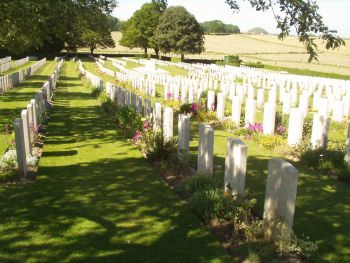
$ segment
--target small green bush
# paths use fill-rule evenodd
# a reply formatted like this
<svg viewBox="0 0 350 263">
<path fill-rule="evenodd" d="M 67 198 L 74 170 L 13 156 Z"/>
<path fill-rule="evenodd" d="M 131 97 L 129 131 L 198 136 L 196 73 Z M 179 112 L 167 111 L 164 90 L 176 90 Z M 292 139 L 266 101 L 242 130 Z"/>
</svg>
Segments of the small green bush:
<svg viewBox="0 0 350 263">
<path fill-rule="evenodd" d="M 98 95 L 97 99 L 102 108 L 105 112 L 111 112 L 113 108 L 113 104 L 112 102 L 105 91 L 103 92 L 102 92 Z"/>
<path fill-rule="evenodd" d="M 161 160 L 168 160 L 177 153 L 177 139 L 178 138 L 174 137 L 168 140 L 165 140 L 163 132 L 160 130 L 156 130 L 148 129 L 142 133 L 141 140 L 141 148 L 145 155 L 150 161 Z"/>
<path fill-rule="evenodd" d="M 302 137 L 309 140 L 310 137 L 311 139 L 312 127 L 313 122 L 312 118 L 308 117 L 304 119 L 303 130 L 303 132 Z"/>
<path fill-rule="evenodd" d="M 123 107 L 116 109 L 115 114 L 116 119 L 117 123 L 120 127 L 124 129 L 124 130 L 129 137 L 133 136 L 136 132 L 141 130 L 143 126 L 143 121 L 142 123 L 141 117 L 136 111 L 134 108 L 125 106 L 127 107 Z"/>
<path fill-rule="evenodd" d="M 285 144 L 285 139 L 280 135 L 266 135 L 259 133 L 255 133 L 254 136 L 254 141 L 256 141 L 256 143 L 268 149 L 273 149 Z"/>
<path fill-rule="evenodd" d="M 213 189 L 223 187 L 223 176 L 210 176 L 200 175 L 197 175 L 190 177 L 183 182 L 182 189 L 187 193 L 192 194 L 198 191 L 201 191 L 209 189 Z"/>
</svg>

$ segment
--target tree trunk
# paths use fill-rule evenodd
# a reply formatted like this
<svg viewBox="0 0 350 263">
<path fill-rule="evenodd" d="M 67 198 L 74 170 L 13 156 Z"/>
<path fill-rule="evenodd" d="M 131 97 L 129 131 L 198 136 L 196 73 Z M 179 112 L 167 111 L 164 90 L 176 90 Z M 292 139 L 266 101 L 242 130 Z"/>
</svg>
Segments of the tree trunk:
<svg viewBox="0 0 350 263">
<path fill-rule="evenodd" d="M 159 59 L 159 48 L 154 48 L 157 59 Z"/>
<path fill-rule="evenodd" d="M 144 48 L 144 54 L 146 58 L 147 56 L 147 51 L 148 49 L 146 48 L 148 47 Z"/>
<path fill-rule="evenodd" d="M 94 47 L 90 47 L 90 52 L 92 56 L 95 48 Z"/>
<path fill-rule="evenodd" d="M 181 62 L 185 61 L 184 60 L 184 54 L 182 52 L 181 57 Z"/>
</svg>

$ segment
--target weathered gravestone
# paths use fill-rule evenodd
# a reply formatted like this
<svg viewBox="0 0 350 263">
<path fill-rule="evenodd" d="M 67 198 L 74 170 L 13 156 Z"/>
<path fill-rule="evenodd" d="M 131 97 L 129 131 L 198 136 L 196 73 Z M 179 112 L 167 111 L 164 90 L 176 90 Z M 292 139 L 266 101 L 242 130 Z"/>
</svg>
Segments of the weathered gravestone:
<svg viewBox="0 0 350 263">
<path fill-rule="evenodd" d="M 15 119 L 14 127 L 15 135 L 15 139 L 17 158 L 18 168 L 20 173 L 22 176 L 26 176 L 27 172 L 27 162 L 26 160 L 27 156 L 25 148 L 25 141 L 23 127 L 23 120 L 20 118 L 16 118 L 18 119 Z"/>
<path fill-rule="evenodd" d="M 246 168 L 247 158 L 247 147 L 241 140 L 232 138 L 227 138 L 227 147 L 225 163 L 225 178 L 224 180 L 225 192 L 234 195 L 244 195 L 245 185 Z"/>
<path fill-rule="evenodd" d="M 270 240 L 273 235 L 276 225 L 279 220 L 283 220 L 288 229 L 292 230 L 294 215 L 297 190 L 298 171 L 289 163 L 280 159 L 270 159 L 268 166 L 268 175 L 266 187 L 264 210 L 264 216 L 265 224 L 264 229 L 265 237 Z"/>
<path fill-rule="evenodd" d="M 210 125 L 201 123 L 199 126 L 199 137 L 198 156 L 197 169 L 197 173 L 203 175 L 212 175 L 213 173 L 213 160 L 214 138 L 214 131 L 212 127 Z"/>
<path fill-rule="evenodd" d="M 173 136 L 173 111 L 170 107 L 166 107 L 164 110 L 163 117 L 163 131 L 164 139 L 165 141 L 169 141 Z"/>
<path fill-rule="evenodd" d="M 312 130 L 311 139 L 312 148 L 314 149 L 323 148 L 327 148 L 328 138 L 328 133 L 330 122 L 330 118 L 328 117 L 318 113 L 314 113 L 313 120 Z"/>
<path fill-rule="evenodd" d="M 290 112 L 289 120 L 288 133 L 288 145 L 292 146 L 296 146 L 300 144 L 302 139 L 303 128 L 303 124 L 304 120 L 302 111 L 298 108 L 292 108 Z"/>
<path fill-rule="evenodd" d="M 189 153 L 190 132 L 190 116 L 185 115 L 183 114 L 179 114 L 178 117 L 178 158 L 183 161 L 188 161 Z"/>
</svg>

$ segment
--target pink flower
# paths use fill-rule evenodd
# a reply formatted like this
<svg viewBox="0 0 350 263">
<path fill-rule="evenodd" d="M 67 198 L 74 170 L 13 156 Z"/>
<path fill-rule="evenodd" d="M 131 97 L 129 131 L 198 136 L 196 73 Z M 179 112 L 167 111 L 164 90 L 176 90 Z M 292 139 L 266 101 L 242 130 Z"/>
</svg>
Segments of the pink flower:
<svg viewBox="0 0 350 263">
<path fill-rule="evenodd" d="M 169 92 L 167 94 L 167 99 L 171 99 L 172 98 L 172 94 L 173 93 Z"/>
<path fill-rule="evenodd" d="M 263 127 L 261 123 L 251 124 L 249 122 L 248 129 L 251 130 L 253 132 L 258 132 L 256 133 L 261 132 L 263 131 Z"/>
<path fill-rule="evenodd" d="M 146 130 L 150 128 L 150 122 L 147 120 L 146 120 L 143 125 L 144 130 Z"/>
<path fill-rule="evenodd" d="M 142 135 L 141 131 L 136 131 L 136 134 L 132 137 L 131 141 L 135 143 L 140 140 L 140 139 L 142 136 Z"/>
</svg>

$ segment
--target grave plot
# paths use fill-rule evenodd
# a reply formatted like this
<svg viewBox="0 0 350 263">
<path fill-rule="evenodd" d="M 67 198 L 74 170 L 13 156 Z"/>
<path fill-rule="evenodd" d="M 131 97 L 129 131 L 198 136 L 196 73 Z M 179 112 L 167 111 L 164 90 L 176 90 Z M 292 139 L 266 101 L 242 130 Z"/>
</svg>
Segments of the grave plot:
<svg viewBox="0 0 350 263">
<path fill-rule="evenodd" d="M 245 188 L 249 188 L 253 196 L 257 198 L 257 213 L 263 215 L 276 214 L 279 210 L 286 218 L 295 213 L 293 220 L 293 229 L 298 233 L 308 235 L 314 240 L 319 240 L 319 249 L 314 260 L 340 260 L 347 257 L 340 251 L 346 251 L 349 241 L 344 235 L 350 227 L 347 221 L 343 219 L 349 216 L 346 209 L 348 185 L 332 179 L 324 168 L 314 168 L 304 162 L 305 155 L 298 156 L 302 161 L 295 159 L 291 161 L 296 168 L 287 168 L 292 175 L 298 174 L 298 187 L 295 206 L 289 206 L 288 210 L 282 207 L 277 200 L 273 206 L 264 197 L 272 186 L 266 186 L 265 181 L 268 174 L 273 178 L 275 167 L 280 167 L 281 172 L 288 165 L 279 160 L 273 162 L 269 160 L 273 157 L 283 158 L 282 146 L 290 145 L 286 148 L 294 154 L 304 150 L 300 148 L 304 143 L 310 144 L 309 153 L 314 154 L 313 150 L 323 150 L 327 141 L 329 153 L 335 152 L 341 155 L 340 162 L 347 158 L 345 141 L 348 137 L 349 95 L 349 82 L 336 80 L 314 78 L 294 77 L 290 78 L 265 71 L 258 71 L 243 67 L 239 72 L 230 73 L 230 68 L 224 70 L 214 66 L 204 69 L 218 75 L 227 73 L 233 83 L 229 86 L 227 81 L 213 79 L 201 85 L 207 86 L 198 98 L 198 89 L 191 96 L 190 87 L 186 93 L 186 103 L 190 102 L 193 95 L 197 96 L 187 108 L 173 106 L 173 110 L 191 114 L 190 130 L 189 162 L 196 170 L 203 168 L 198 156 L 203 156 L 205 161 L 204 172 L 219 178 L 225 174 L 225 166 L 227 138 L 234 137 L 241 139 L 247 146 L 247 164 L 245 180 Z M 147 94 L 148 85 L 131 75 L 117 75 L 116 87 L 107 83 L 107 94 L 119 105 L 118 94 L 123 94 L 121 105 L 135 106 L 131 100 L 133 93 L 142 90 L 141 94 Z M 175 100 L 181 101 L 181 95 L 184 90 L 181 86 L 172 90 L 176 94 L 179 90 L 179 96 L 170 95 L 167 99 L 150 95 L 156 106 L 153 114 L 156 126 L 160 126 L 162 122 L 159 106 L 164 109 Z M 214 129 L 213 140 L 201 140 L 200 123 L 203 121 L 211 124 Z M 236 122 L 236 127 L 218 121 L 223 115 Z M 292 184 L 286 183 L 294 187 L 284 201 L 292 200 L 295 192 L 296 180 Z M 201 69 L 191 68 L 192 74 L 205 76 Z M 97 79 L 107 81 L 107 77 L 95 70 Z M 332 140 L 339 140 L 340 148 L 333 150 Z M 203 102 L 202 107 L 206 108 L 201 113 L 194 101 Z M 167 132 L 170 124 L 163 120 Z M 175 124 L 178 118 L 174 111 L 173 120 Z M 186 145 L 180 132 L 181 145 Z M 279 193 L 271 194 L 271 198 L 282 195 Z M 225 101 L 220 95 L 220 91 L 226 95 Z M 180 152 L 186 152 L 186 146 L 182 146 Z M 227 190 L 238 191 L 228 185 Z M 342 235 L 342 242 L 336 237 Z M 272 208 L 270 212 L 264 211 L 264 205 L 266 210 Z M 236 167 L 232 164 L 226 164 L 230 167 Z M 208 145 L 203 150 L 201 145 Z M 336 100 L 338 106 L 332 105 Z M 177 135 L 176 128 L 172 134 Z M 211 141 L 215 141 L 211 149 Z M 282 190 L 285 183 L 281 183 Z M 312 226 L 306 222 L 313 222 Z M 335 229 L 334 224 L 340 226 Z M 200 153 L 196 152 L 199 147 Z M 224 184 L 222 179 L 222 190 Z"/>
<path fill-rule="evenodd" d="M 0 133 L 0 150 L 1 156 L 14 139 L 13 134 L 13 121 L 21 115 L 21 110 L 25 108 L 30 100 L 33 99 L 35 94 L 39 91 L 41 86 L 46 82 L 58 63 L 51 61 L 45 64 L 38 72 L 20 84 L 15 88 L 0 96 L 0 124 L 1 128 Z"/>
<path fill-rule="evenodd" d="M 173 260 L 177 262 L 231 262 L 231 259 L 211 233 L 173 192 L 165 187 L 163 182 L 144 158 L 138 149 L 126 142 L 121 132 L 117 130 L 110 116 L 106 115 L 96 100 L 84 86 L 76 69 L 76 63 L 65 62 L 61 72 L 60 82 L 55 97 L 55 105 L 51 117 L 36 183 L 32 185 L 20 185 L 0 189 L 1 200 L 0 207 L 3 222 L 0 226 L 0 261 L 25 260 L 40 261 L 43 257 L 51 262 L 70 261 L 111 261 L 116 262 L 143 261 L 147 259 L 158 262 Z"/>
</svg>

